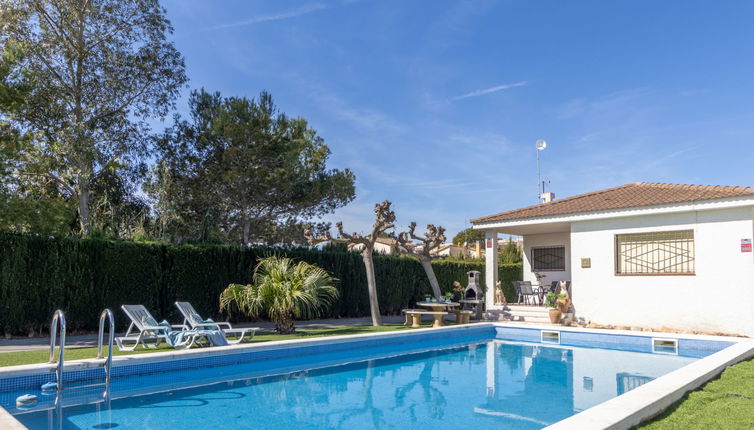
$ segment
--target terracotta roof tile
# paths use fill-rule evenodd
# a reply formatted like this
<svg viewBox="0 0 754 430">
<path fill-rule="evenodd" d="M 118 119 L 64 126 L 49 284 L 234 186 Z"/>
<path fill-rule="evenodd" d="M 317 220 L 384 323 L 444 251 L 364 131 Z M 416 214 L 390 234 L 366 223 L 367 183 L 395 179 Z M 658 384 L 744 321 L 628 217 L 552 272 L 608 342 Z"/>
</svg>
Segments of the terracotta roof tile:
<svg viewBox="0 0 754 430">
<path fill-rule="evenodd" d="M 477 224 L 500 221 L 516 220 L 588 212 L 668 204 L 675 203 L 718 199 L 730 197 L 749 196 L 754 195 L 754 187 L 721 186 L 672 184 L 660 183 L 647 183 L 639 182 L 588 193 L 527 207 L 473 219 L 471 223 Z"/>
</svg>

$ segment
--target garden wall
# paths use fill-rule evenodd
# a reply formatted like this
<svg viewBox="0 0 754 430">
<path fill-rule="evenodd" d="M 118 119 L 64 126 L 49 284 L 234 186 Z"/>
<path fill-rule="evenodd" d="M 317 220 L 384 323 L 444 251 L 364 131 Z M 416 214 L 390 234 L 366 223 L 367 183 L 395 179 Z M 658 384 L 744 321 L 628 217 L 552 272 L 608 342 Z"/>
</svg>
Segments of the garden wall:
<svg viewBox="0 0 754 430">
<path fill-rule="evenodd" d="M 24 334 L 46 330 L 53 311 L 59 308 L 65 311 L 69 331 L 96 330 L 100 311 L 108 306 L 115 311 L 118 328 L 124 330 L 126 322 L 118 307 L 123 304 L 144 304 L 157 318 L 179 323 L 180 317 L 173 304 L 177 300 L 190 301 L 202 315 L 220 317 L 218 298 L 221 291 L 231 283 L 248 283 L 257 258 L 276 253 L 316 264 L 328 271 L 339 280 L 337 286 L 341 294 L 326 316 L 331 317 L 353 317 L 370 315 L 364 267 L 361 256 L 355 253 L 306 249 L 243 248 L 239 247 L 150 244 L 92 239 L 60 239 L 26 235 L 0 234 L 0 330 L 8 334 Z M 404 256 L 375 255 L 375 265 L 380 307 L 384 314 L 396 314 L 431 291 L 423 271 L 417 260 Z M 467 270 L 478 270 L 484 273 L 483 262 L 446 261 L 438 260 L 433 265 L 443 293 L 451 290 L 453 281 L 460 281 L 465 287 Z M 500 279 L 505 287 L 522 276 L 521 264 L 500 267 Z M 512 300 L 511 292 L 506 290 L 506 296 Z"/>
</svg>

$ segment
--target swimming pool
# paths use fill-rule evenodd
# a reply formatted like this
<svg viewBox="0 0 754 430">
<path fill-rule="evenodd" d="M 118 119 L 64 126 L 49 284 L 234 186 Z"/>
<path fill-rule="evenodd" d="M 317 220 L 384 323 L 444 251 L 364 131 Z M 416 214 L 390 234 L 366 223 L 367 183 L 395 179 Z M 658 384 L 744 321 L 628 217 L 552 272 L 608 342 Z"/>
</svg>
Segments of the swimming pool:
<svg viewBox="0 0 754 430">
<path fill-rule="evenodd" d="M 673 348 L 648 336 L 594 334 L 485 325 L 461 330 L 431 330 L 421 333 L 395 334 L 313 344 L 235 354 L 236 364 L 219 365 L 214 357 L 197 358 L 208 362 L 180 363 L 175 370 L 154 368 L 124 369 L 113 380 L 109 398 L 103 400 L 101 390 L 66 390 L 59 399 L 51 395 L 26 411 L 17 408 L 11 399 L 29 389 L 0 392 L 0 404 L 30 429 L 238 429 L 295 428 L 300 429 L 411 428 L 540 429 L 617 396 L 728 346 L 728 342 L 677 340 Z"/>
</svg>

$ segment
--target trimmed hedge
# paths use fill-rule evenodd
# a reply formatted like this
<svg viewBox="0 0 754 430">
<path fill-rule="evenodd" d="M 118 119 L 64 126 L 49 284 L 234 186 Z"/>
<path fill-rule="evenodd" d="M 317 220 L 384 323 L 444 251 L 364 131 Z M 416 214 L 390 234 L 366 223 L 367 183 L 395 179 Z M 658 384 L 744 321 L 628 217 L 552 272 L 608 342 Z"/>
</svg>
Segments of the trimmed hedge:
<svg viewBox="0 0 754 430">
<path fill-rule="evenodd" d="M 364 266 L 360 255 L 355 253 L 304 249 L 240 248 L 242 247 L 150 244 L 92 239 L 60 239 L 26 235 L 0 234 L 0 330 L 8 334 L 22 334 L 47 330 L 53 310 L 59 308 L 65 311 L 70 331 L 97 329 L 99 312 L 107 306 L 115 311 L 118 329 L 125 329 L 126 320 L 118 310 L 121 304 L 143 304 L 158 318 L 178 322 L 180 317 L 173 304 L 177 300 L 190 301 L 202 315 L 219 317 L 218 296 L 229 283 L 248 283 L 254 266 L 259 258 L 275 252 L 315 264 L 327 270 L 339 280 L 340 299 L 329 310 L 328 317 L 353 317 L 370 315 Z M 375 255 L 375 266 L 381 312 L 395 315 L 431 291 L 420 263 L 411 257 Z M 443 292 L 451 291 L 453 280 L 466 284 L 466 271 L 473 270 L 485 271 L 483 262 L 439 261 L 432 262 Z M 499 276 L 508 298 L 512 298 L 511 281 L 522 278 L 521 264 L 501 266 Z"/>
</svg>

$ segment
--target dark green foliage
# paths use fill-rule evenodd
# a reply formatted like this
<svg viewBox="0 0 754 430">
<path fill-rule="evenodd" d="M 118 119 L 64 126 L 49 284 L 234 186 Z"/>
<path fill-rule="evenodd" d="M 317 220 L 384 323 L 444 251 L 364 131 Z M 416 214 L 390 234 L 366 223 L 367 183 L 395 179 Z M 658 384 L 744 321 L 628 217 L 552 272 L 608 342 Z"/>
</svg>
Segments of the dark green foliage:
<svg viewBox="0 0 754 430">
<path fill-rule="evenodd" d="M 521 263 L 516 264 L 499 264 L 499 280 L 503 289 L 504 294 L 508 302 L 515 301 L 517 299 L 512 283 L 514 281 L 519 281 L 523 279 L 523 268 Z"/>
<path fill-rule="evenodd" d="M 460 232 L 455 235 L 452 240 L 453 244 L 458 245 L 462 245 L 467 244 L 467 246 L 471 246 L 478 241 L 483 241 L 485 238 L 485 232 L 486 231 L 472 228 L 468 228 Z"/>
<path fill-rule="evenodd" d="M 66 312 L 69 330 L 96 330 L 99 312 L 107 306 L 115 311 L 118 330 L 125 329 L 126 321 L 119 308 L 123 304 L 143 304 L 159 319 L 166 318 L 175 323 L 181 322 L 173 303 L 177 300 L 189 300 L 203 316 L 220 317 L 218 295 L 231 283 L 249 283 L 252 269 L 259 258 L 275 253 L 315 264 L 327 270 L 336 278 L 340 297 L 330 309 L 329 317 L 369 316 L 369 303 L 363 262 L 359 254 L 334 250 L 251 248 L 245 249 L 240 247 L 148 244 L 94 239 L 56 239 L 29 235 L 1 234 L 0 239 L 0 330 L 14 334 L 26 334 L 31 331 L 39 332 L 47 328 L 53 311 L 59 307 Z M 374 255 L 380 305 L 384 314 L 397 314 L 432 291 L 418 260 L 404 256 Z M 483 262 L 449 262 L 440 260 L 432 262 L 443 293 L 451 291 L 453 280 L 466 285 L 466 271 L 473 270 L 485 271 Z M 521 265 L 501 266 L 499 275 L 507 297 L 513 298 L 511 281 L 521 279 Z"/>
</svg>

